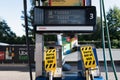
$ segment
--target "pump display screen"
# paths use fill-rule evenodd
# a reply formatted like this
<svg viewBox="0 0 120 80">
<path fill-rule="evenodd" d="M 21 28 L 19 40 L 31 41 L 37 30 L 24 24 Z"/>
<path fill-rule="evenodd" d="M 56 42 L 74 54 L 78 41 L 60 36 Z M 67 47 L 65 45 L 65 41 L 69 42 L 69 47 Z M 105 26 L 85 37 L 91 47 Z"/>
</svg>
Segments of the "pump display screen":
<svg viewBox="0 0 120 80">
<path fill-rule="evenodd" d="M 85 11 L 83 10 L 47 10 L 45 13 L 45 24 L 75 24 L 73 25 L 78 24 L 85 24 Z"/>
<path fill-rule="evenodd" d="M 73 31 L 78 32 L 90 32 L 94 31 L 96 23 L 96 8 L 93 6 L 88 6 L 84 7 L 78 6 L 58 6 L 60 7 L 56 6 L 51 6 L 53 7 L 47 6 L 43 6 L 39 7 L 35 7 L 34 10 L 34 23 L 33 23 L 36 29 L 36 31 L 41 31 L 46 32 L 44 31 L 51 32 L 72 32 L 70 31 L 75 32 Z"/>
</svg>

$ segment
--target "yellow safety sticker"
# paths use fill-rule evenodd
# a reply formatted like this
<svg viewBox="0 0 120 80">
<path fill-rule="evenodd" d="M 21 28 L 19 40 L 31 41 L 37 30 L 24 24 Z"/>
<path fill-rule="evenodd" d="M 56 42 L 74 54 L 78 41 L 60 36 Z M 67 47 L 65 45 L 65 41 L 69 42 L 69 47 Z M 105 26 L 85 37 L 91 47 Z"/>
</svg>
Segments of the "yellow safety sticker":
<svg viewBox="0 0 120 80">
<path fill-rule="evenodd" d="M 93 51 L 92 46 L 84 46 L 80 47 L 80 50 L 82 54 L 82 58 L 84 63 L 84 67 L 87 68 L 95 68 L 96 66 L 96 62 L 95 57 Z"/>
<path fill-rule="evenodd" d="M 57 66 L 56 61 L 56 49 L 47 49 L 46 51 L 45 49 L 44 55 L 44 59 L 45 63 L 44 61 L 45 65 L 44 63 L 45 66 L 45 70 L 48 72 L 51 71 L 55 72 Z"/>
</svg>

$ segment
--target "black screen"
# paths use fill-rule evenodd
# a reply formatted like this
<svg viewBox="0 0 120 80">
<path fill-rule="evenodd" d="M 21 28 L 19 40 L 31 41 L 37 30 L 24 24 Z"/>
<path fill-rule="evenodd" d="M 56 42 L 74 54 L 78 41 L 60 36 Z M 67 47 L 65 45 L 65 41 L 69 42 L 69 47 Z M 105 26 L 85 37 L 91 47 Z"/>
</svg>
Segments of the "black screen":
<svg viewBox="0 0 120 80">
<path fill-rule="evenodd" d="M 85 10 L 81 10 L 77 9 L 78 10 L 72 9 L 68 9 L 60 10 L 62 9 L 58 10 L 60 9 L 56 10 L 53 10 L 55 9 L 51 10 L 49 9 L 45 11 L 45 24 L 62 24 L 60 25 L 65 24 L 76 24 L 74 25 L 79 24 L 85 24 Z"/>
</svg>

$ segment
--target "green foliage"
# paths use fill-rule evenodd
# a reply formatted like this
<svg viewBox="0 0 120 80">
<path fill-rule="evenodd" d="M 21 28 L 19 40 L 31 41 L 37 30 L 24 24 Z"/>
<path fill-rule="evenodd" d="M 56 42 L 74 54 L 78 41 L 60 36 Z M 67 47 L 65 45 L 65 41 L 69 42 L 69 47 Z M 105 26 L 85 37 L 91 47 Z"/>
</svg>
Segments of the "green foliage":
<svg viewBox="0 0 120 80">
<path fill-rule="evenodd" d="M 110 36 L 112 43 L 111 41 L 112 45 L 112 48 L 119 48 L 120 47 L 119 43 L 120 45 L 119 40 L 120 42 L 120 9 L 117 7 L 115 7 L 112 9 L 113 8 L 109 9 L 109 10 L 107 14 L 108 25 L 109 29 Z"/>
<path fill-rule="evenodd" d="M 16 36 L 17 35 L 13 32 L 12 32 L 10 28 L 5 21 L 6 20 L 1 20 L 0 23 L 0 42 L 9 43 L 9 44 L 14 43 L 14 40 L 16 39 L 14 39 Z"/>
<path fill-rule="evenodd" d="M 116 48 L 120 47 L 120 43 L 117 39 L 113 39 L 112 42 L 112 48 Z"/>
<path fill-rule="evenodd" d="M 108 25 L 109 27 L 110 35 L 112 39 L 120 39 L 119 37 L 120 37 L 119 33 L 120 35 L 120 9 L 118 7 L 114 7 L 114 8 L 109 10 L 107 14 Z"/>
<path fill-rule="evenodd" d="M 15 33 L 11 31 L 10 27 L 9 27 L 5 21 L 6 20 L 1 20 L 0 23 L 0 42 L 2 42 L 10 44 L 26 44 L 26 37 L 24 35 L 21 37 L 17 37 Z M 29 40 L 30 44 L 33 44 L 33 40 L 30 36 Z"/>
</svg>

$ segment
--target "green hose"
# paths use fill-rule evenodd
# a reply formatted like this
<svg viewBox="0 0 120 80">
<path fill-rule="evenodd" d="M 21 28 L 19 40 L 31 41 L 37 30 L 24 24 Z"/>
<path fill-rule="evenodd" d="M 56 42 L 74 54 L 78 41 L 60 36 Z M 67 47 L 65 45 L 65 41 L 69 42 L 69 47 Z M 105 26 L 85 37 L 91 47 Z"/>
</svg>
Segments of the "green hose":
<svg viewBox="0 0 120 80">
<path fill-rule="evenodd" d="M 103 22 L 102 17 L 102 4 L 101 0 L 100 1 L 100 12 L 101 20 L 101 24 L 102 36 L 102 41 L 103 51 L 104 63 L 106 76 L 106 80 L 108 80 L 108 70 L 106 58 L 105 49 L 105 43 L 104 30 Z"/>
<path fill-rule="evenodd" d="M 102 0 L 103 11 L 105 23 L 107 34 L 108 44 L 110 57 L 112 63 L 112 67 L 114 72 L 115 79 L 118 80 L 117 76 L 116 71 L 115 65 L 112 57 L 111 47 L 111 43 L 110 39 L 108 26 L 106 17 L 104 4 L 104 0 Z"/>
</svg>

